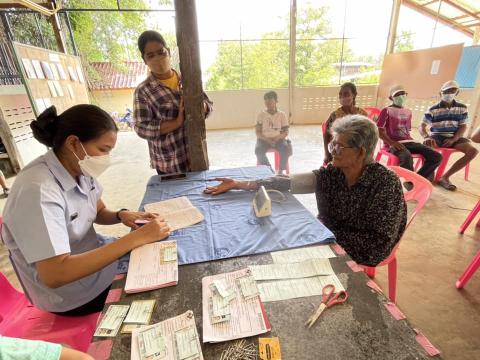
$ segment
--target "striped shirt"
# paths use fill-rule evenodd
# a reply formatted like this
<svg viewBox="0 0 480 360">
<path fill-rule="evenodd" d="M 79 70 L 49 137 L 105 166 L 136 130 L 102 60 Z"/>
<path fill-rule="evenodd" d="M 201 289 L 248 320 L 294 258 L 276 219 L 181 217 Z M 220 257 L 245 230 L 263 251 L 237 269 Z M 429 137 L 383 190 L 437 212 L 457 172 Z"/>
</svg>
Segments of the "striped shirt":
<svg viewBox="0 0 480 360">
<path fill-rule="evenodd" d="M 453 137 L 460 126 L 466 124 L 468 121 L 468 113 L 466 105 L 463 104 L 454 100 L 450 108 L 447 107 L 445 102 L 441 101 L 441 102 L 429 108 L 429 109 L 424 115 L 423 122 L 431 127 L 430 129 L 431 135 L 439 135 L 447 137 Z"/>
<path fill-rule="evenodd" d="M 134 129 L 141 138 L 146 139 L 148 144 L 150 157 L 151 167 L 163 173 L 182 173 L 191 170 L 187 153 L 185 129 L 184 126 L 165 134 L 161 134 L 161 130 L 162 124 L 171 121 L 175 121 L 179 114 L 179 108 L 181 97 L 181 83 L 180 79 L 178 90 L 170 88 L 164 84 L 151 73 L 136 89 L 134 95 Z M 206 117 L 211 112 L 213 104 L 204 92 L 204 102 L 207 106 L 207 110 Z"/>
</svg>

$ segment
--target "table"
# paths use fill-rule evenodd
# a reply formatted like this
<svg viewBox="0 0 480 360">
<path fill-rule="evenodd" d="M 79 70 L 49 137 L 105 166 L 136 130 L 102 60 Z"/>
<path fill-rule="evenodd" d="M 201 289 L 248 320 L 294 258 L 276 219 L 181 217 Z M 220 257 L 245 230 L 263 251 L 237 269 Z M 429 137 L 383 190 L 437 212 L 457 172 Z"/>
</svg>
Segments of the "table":
<svg viewBox="0 0 480 360">
<path fill-rule="evenodd" d="M 279 336 L 283 359 L 310 359 L 314 360 L 323 359 L 428 359 L 429 357 L 416 341 L 414 332 L 407 320 L 396 321 L 384 307 L 387 298 L 374 292 L 366 286 L 367 278 L 364 273 L 354 273 L 346 264 L 347 256 L 330 259 L 335 272 L 350 295 L 347 303 L 327 310 L 310 331 L 304 327 L 304 323 L 320 302 L 320 296 L 309 297 L 276 302 L 265 303 L 265 308 L 272 326 L 272 331 L 260 337 Z M 178 285 L 150 292 L 128 295 L 124 293 L 117 304 L 129 304 L 134 300 L 157 298 L 157 303 L 151 323 L 162 321 L 190 310 L 194 312 L 198 331 L 201 339 L 202 328 L 201 277 L 237 270 L 253 264 L 264 264 L 273 262 L 269 253 L 180 266 Z M 114 340 L 110 360 L 130 359 L 131 336 L 119 334 Z M 219 359 L 222 352 L 231 342 L 212 344 L 202 344 L 204 359 L 209 360 Z M 112 288 L 123 288 L 125 279 L 114 282 Z M 246 340 L 258 344 L 257 336 Z M 94 338 L 95 342 L 105 338 Z"/>
<path fill-rule="evenodd" d="M 429 358 L 423 349 L 415 340 L 415 333 L 407 320 L 396 321 L 386 309 L 384 305 L 388 300 L 383 294 L 376 293 L 366 285 L 368 279 L 363 272 L 354 273 L 347 265 L 348 255 L 330 259 L 333 269 L 350 295 L 346 304 L 328 309 L 309 331 L 303 324 L 319 305 L 322 296 L 316 296 L 269 303 L 264 303 L 272 328 L 271 332 L 259 337 L 279 336 L 283 359 L 425 359 Z M 151 322 L 156 323 L 178 315 L 190 309 L 194 312 L 199 335 L 202 339 L 202 296 L 201 279 L 206 276 L 238 270 L 250 265 L 273 263 L 270 253 L 261 253 L 257 247 L 251 251 L 257 254 L 239 256 L 230 252 L 222 254 L 223 259 L 200 262 L 187 256 L 186 250 L 181 254 L 182 239 L 187 234 L 194 239 L 204 233 L 205 228 L 201 226 L 194 229 L 188 229 L 173 236 L 179 243 L 179 256 L 180 263 L 178 285 L 149 292 L 129 295 L 123 293 L 117 304 L 129 304 L 135 300 L 157 298 L 157 304 Z M 152 200 L 157 201 L 169 197 L 187 195 L 207 216 L 212 207 L 202 200 L 203 182 L 207 182 L 215 176 L 228 176 L 233 170 L 217 171 L 191 174 L 188 179 L 161 184 L 155 176 L 150 180 L 142 205 Z M 114 340 L 110 359 L 130 359 L 131 335 L 123 335 L 119 333 Z M 202 344 L 204 359 L 219 359 L 221 354 L 232 342 L 212 344 Z M 237 178 L 250 178 L 254 175 L 263 176 L 271 173 L 261 168 L 255 170 L 235 169 L 232 174 Z M 114 281 L 111 289 L 124 288 L 125 279 Z M 311 226 L 318 226 L 318 221 L 310 215 L 309 220 Z M 257 337 L 251 337 L 246 340 L 258 344 Z M 325 239 L 331 239 L 327 230 Z M 265 226 L 262 231 L 268 231 L 269 227 Z M 95 342 L 105 338 L 94 338 Z M 209 254 L 219 254 L 215 250 Z"/>
</svg>

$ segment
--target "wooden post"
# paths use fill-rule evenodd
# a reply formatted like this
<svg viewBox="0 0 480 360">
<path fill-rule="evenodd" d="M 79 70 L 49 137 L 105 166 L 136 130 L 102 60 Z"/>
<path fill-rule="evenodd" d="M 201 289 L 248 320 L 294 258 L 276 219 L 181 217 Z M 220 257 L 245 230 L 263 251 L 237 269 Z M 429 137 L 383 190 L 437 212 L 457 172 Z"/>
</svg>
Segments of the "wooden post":
<svg viewBox="0 0 480 360">
<path fill-rule="evenodd" d="M 295 111 L 294 104 L 294 98 L 296 74 L 296 29 L 297 7 L 297 0 L 291 0 L 290 5 L 290 31 L 289 54 L 289 123 L 292 124 L 294 120 Z"/>
<path fill-rule="evenodd" d="M 58 13 L 55 14 L 49 17 L 49 20 L 52 25 L 59 52 L 65 53 L 66 55 L 67 51 L 67 48 L 65 42 L 63 33 L 61 30 L 60 21 L 58 15 Z"/>
<path fill-rule="evenodd" d="M 476 26 L 475 29 L 474 35 L 473 36 L 472 45 L 479 45 L 480 43 L 480 26 Z"/>
<path fill-rule="evenodd" d="M 190 161 L 191 171 L 198 171 L 207 170 L 209 166 L 206 139 L 205 116 L 203 105 L 203 93 L 201 73 L 197 21 L 195 0 L 175 0 L 176 20 L 176 33 L 180 62 L 180 68 L 182 76 L 183 93 L 185 109 L 185 122 L 187 141 L 187 150 Z"/>
<path fill-rule="evenodd" d="M 394 52 L 395 48 L 395 43 L 397 35 L 397 28 L 400 10 L 402 0 L 394 0 L 392 6 L 392 11 L 391 15 L 389 33 L 388 37 L 387 44 L 386 54 L 390 54 Z"/>
</svg>

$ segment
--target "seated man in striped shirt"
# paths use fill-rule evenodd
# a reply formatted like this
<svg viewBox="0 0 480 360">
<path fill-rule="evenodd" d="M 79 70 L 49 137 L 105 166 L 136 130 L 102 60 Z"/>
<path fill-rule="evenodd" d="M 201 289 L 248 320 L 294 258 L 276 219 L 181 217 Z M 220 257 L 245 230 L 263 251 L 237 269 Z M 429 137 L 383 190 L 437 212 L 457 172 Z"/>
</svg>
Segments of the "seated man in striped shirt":
<svg viewBox="0 0 480 360">
<path fill-rule="evenodd" d="M 459 92 L 459 86 L 456 81 L 452 80 L 447 82 L 440 88 L 441 101 L 437 104 L 431 107 L 425 114 L 420 127 L 420 132 L 425 140 L 424 144 L 435 147 L 453 148 L 465 154 L 458 160 L 445 172 L 439 181 L 439 185 L 450 191 L 456 190 L 456 186 L 451 183 L 449 179 L 452 175 L 465 167 L 469 162 L 475 158 L 478 153 L 477 149 L 471 145 L 469 140 L 463 136 L 467 128 L 468 114 L 466 105 L 456 101 L 455 97 Z"/>
</svg>

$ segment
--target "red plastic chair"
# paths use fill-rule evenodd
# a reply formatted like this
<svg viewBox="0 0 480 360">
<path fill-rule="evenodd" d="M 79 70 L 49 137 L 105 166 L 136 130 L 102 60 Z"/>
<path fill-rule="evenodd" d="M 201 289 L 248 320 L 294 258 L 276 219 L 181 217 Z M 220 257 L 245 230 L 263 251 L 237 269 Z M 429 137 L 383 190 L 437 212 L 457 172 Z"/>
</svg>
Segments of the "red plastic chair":
<svg viewBox="0 0 480 360">
<path fill-rule="evenodd" d="M 479 200 L 466 219 L 459 229 L 459 233 L 462 234 L 464 233 L 466 229 L 475 218 L 476 216 L 480 211 L 480 200 Z M 476 227 L 480 227 L 480 219 L 479 219 L 476 225 Z"/>
<path fill-rule="evenodd" d="M 273 152 L 274 154 L 274 167 L 276 172 L 278 172 L 280 168 L 280 157 L 278 151 L 275 149 L 272 148 L 268 150 L 267 153 L 269 153 Z M 290 174 L 289 169 L 289 162 L 287 158 L 287 160 L 285 172 L 287 175 Z M 257 158 L 257 166 L 262 165 Z"/>
<path fill-rule="evenodd" d="M 382 111 L 378 108 L 374 107 L 365 107 L 364 110 L 366 111 L 368 118 L 375 122 L 376 122 L 381 112 Z"/>
<path fill-rule="evenodd" d="M 64 317 L 40 310 L 34 307 L 28 300 L 23 293 L 19 292 L 12 286 L 4 275 L 0 271 L 0 292 L 1 296 L 0 307 L 0 334 L 5 336 L 35 340 L 41 340 L 56 343 L 66 344 L 77 350 L 86 352 L 93 336 L 100 313 L 95 313 L 87 316 L 79 317 Z"/>
<path fill-rule="evenodd" d="M 445 171 L 448 164 L 449 159 L 452 154 L 455 153 L 459 152 L 458 150 L 451 148 L 446 148 L 439 147 L 434 149 L 441 154 L 442 154 L 442 161 L 438 167 L 436 173 L 435 177 L 435 181 L 438 182 L 443 175 Z M 469 181 L 469 177 L 470 163 L 468 163 L 465 167 L 465 173 L 464 177 L 465 181 Z"/>
<path fill-rule="evenodd" d="M 479 250 L 474 258 L 465 271 L 461 276 L 456 282 L 456 286 L 458 289 L 462 289 L 470 279 L 476 271 L 480 265 L 480 252 Z"/>
<path fill-rule="evenodd" d="M 405 181 L 409 181 L 413 183 L 413 187 L 411 190 L 404 193 L 405 200 L 406 202 L 413 201 L 417 202 L 415 208 L 406 225 L 406 230 L 410 225 L 416 216 L 424 206 L 428 200 L 432 192 L 433 186 L 428 180 L 413 172 L 397 166 L 388 167 Z M 389 297 L 392 302 L 396 302 L 396 291 L 397 269 L 397 262 L 396 255 L 400 242 L 399 241 L 394 248 L 388 257 L 375 267 L 364 267 L 364 270 L 370 278 L 374 278 L 377 267 L 388 265 L 388 273 Z"/>
</svg>

